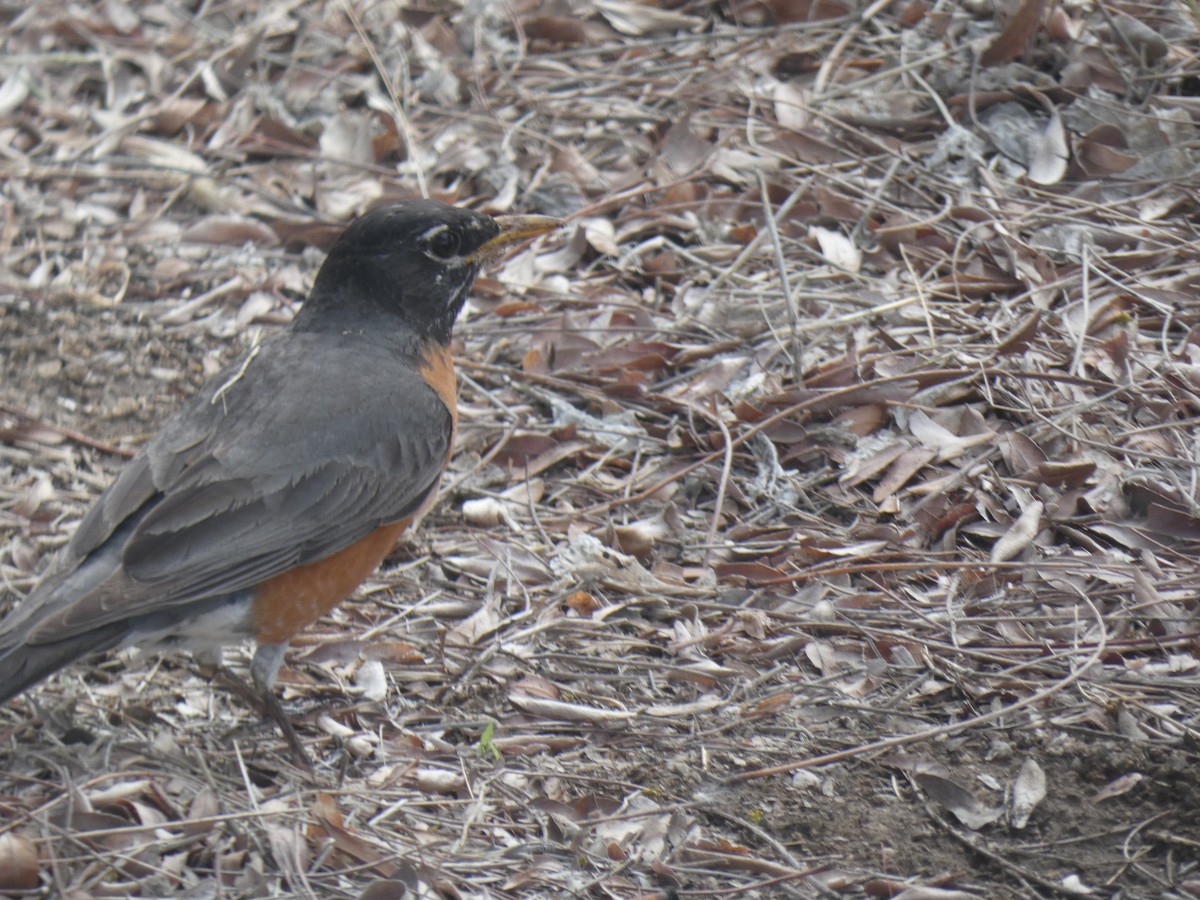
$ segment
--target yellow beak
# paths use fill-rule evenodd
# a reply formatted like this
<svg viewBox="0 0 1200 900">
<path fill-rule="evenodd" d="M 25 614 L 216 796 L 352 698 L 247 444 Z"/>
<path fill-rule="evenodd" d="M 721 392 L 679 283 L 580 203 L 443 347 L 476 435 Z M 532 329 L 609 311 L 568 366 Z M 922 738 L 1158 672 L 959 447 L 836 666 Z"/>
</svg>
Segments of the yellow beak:
<svg viewBox="0 0 1200 900">
<path fill-rule="evenodd" d="M 506 249 L 526 239 L 550 232 L 561 226 L 561 220 L 546 216 L 529 215 L 525 216 L 500 216 L 495 218 L 501 232 L 495 237 L 487 241 L 468 256 L 468 260 L 473 263 L 481 263 L 493 260 Z"/>
</svg>

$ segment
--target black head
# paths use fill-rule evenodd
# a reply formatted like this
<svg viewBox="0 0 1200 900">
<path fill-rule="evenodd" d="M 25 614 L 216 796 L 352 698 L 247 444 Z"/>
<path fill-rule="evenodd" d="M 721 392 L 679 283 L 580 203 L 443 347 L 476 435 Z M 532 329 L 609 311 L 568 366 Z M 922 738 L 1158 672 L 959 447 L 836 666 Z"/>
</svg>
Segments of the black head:
<svg viewBox="0 0 1200 900">
<path fill-rule="evenodd" d="M 293 326 L 298 330 L 374 331 L 398 320 L 419 339 L 446 342 L 480 268 L 503 249 L 528 236 L 551 230 L 558 222 L 541 217 L 507 217 L 499 218 L 429 200 L 412 200 L 373 210 L 351 224 L 332 247 Z"/>
</svg>

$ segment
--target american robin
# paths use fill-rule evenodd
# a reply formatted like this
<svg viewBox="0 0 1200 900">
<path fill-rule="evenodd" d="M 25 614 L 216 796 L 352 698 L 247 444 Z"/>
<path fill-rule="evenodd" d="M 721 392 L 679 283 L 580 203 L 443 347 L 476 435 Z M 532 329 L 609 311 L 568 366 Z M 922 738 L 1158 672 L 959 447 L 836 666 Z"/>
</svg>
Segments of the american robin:
<svg viewBox="0 0 1200 900">
<path fill-rule="evenodd" d="M 252 638 L 257 644 L 250 671 L 271 713 L 279 712 L 272 688 L 289 640 L 351 593 L 382 561 L 411 522 L 430 505 L 451 453 L 457 424 L 456 380 L 449 347 L 451 328 L 481 267 L 508 246 L 557 227 L 555 219 L 537 216 L 494 217 L 431 201 L 408 201 L 372 211 L 350 225 L 330 250 L 307 299 L 288 330 L 266 340 L 203 387 L 131 461 L 83 519 L 55 565 L 40 584 L 0 625 L 0 702 L 4 702 L 77 659 L 123 646 L 198 650 L 211 658 L 222 646 Z"/>
</svg>

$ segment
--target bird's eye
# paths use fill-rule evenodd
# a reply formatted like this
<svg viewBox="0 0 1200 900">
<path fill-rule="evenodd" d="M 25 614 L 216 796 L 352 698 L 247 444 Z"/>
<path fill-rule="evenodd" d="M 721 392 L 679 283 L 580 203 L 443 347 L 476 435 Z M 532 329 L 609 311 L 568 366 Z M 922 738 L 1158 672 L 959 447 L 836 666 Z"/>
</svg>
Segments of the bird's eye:
<svg viewBox="0 0 1200 900">
<path fill-rule="evenodd" d="M 459 235 L 446 227 L 428 237 L 427 244 L 430 255 L 442 260 L 449 260 L 457 255 L 460 245 Z"/>
</svg>

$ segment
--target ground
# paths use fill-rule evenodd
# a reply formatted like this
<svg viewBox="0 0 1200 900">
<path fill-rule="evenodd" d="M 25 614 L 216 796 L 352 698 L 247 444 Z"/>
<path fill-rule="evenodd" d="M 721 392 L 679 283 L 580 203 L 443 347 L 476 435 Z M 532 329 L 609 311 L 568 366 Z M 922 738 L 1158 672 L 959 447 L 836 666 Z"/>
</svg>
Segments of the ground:
<svg viewBox="0 0 1200 900">
<path fill-rule="evenodd" d="M 1184 897 L 1200 897 L 1200 658 L 1196 207 L 1197 17 L 1186 3 L 666 2 L 489 3 L 279 2 L 133 4 L 110 1 L 5 7 L 0 75 L 0 610 L 28 594 L 91 501 L 183 398 L 294 315 L 330 242 L 351 217 L 382 201 L 423 194 L 489 211 L 559 215 L 565 225 L 482 276 L 456 331 L 463 425 L 439 504 L 358 593 L 295 643 L 279 691 L 313 763 L 306 771 L 260 712 L 187 656 L 114 655 L 73 666 L 0 710 L 0 896 L 95 897 Z M 250 647 L 227 652 L 229 671 L 244 677 Z"/>
</svg>

